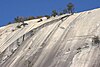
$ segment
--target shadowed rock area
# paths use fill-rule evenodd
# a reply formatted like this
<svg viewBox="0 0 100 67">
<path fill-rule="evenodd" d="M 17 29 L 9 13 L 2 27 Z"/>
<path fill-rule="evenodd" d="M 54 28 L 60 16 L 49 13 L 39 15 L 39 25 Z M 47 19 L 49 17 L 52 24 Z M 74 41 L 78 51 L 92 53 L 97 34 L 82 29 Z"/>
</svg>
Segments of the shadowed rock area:
<svg viewBox="0 0 100 67">
<path fill-rule="evenodd" d="M 93 37 L 96 36 L 100 37 L 100 8 L 92 10 L 91 10 L 73 14 L 74 15 L 70 15 L 66 14 L 54 17 L 52 17 L 49 19 L 44 19 L 40 22 L 37 22 L 41 19 L 36 19 L 24 22 L 28 24 L 25 27 L 17 28 L 18 25 L 20 25 L 20 23 L 16 23 L 5 26 L 0 28 L 0 67 L 100 67 L 100 46 L 99 42 L 97 43 L 93 43 Z"/>
</svg>

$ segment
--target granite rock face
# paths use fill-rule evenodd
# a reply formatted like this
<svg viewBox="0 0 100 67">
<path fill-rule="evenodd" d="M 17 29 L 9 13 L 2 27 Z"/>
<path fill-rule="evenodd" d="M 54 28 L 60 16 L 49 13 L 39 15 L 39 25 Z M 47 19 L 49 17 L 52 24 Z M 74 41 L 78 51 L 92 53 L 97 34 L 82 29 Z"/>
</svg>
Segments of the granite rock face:
<svg viewBox="0 0 100 67">
<path fill-rule="evenodd" d="M 75 15 L 70 15 L 66 14 L 59 16 L 49 18 L 51 19 L 46 19 L 46 17 L 43 21 L 39 22 L 37 22 L 41 19 L 36 19 L 24 22 L 28 24 L 25 27 L 17 28 L 17 25 L 21 25 L 18 23 L 16 23 L 5 26 L 0 28 L 0 67 L 100 67 L 100 44 L 96 44 L 92 42 L 92 41 L 93 36 L 97 36 L 100 37 L 100 8 L 92 10 L 73 14 Z"/>
</svg>

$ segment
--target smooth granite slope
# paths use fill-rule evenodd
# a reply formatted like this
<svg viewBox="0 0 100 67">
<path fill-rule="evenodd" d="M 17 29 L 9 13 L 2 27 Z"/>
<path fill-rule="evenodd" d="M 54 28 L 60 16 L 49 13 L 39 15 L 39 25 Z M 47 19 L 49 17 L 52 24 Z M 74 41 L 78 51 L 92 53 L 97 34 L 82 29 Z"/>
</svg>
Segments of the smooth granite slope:
<svg viewBox="0 0 100 67">
<path fill-rule="evenodd" d="M 17 24 L 6 26 L 0 29 L 0 32 L 5 33 L 0 36 L 0 53 L 0 67 L 100 67 L 100 45 L 98 44 L 93 44 L 92 42 L 92 38 L 95 34 L 96 35 L 100 37 L 100 17 L 99 12 L 100 14 L 100 8 L 96 9 L 79 13 L 75 13 L 75 14 L 70 16 L 66 14 L 48 19 L 41 22 L 36 22 L 40 19 L 29 21 L 27 21 L 28 24 L 29 25 L 20 29 L 16 29 L 14 32 L 10 31 L 10 28 L 11 29 L 10 27 L 16 27 Z M 25 39 L 23 40 L 23 35 Z M 9 30 L 8 32 L 5 30 Z"/>
</svg>

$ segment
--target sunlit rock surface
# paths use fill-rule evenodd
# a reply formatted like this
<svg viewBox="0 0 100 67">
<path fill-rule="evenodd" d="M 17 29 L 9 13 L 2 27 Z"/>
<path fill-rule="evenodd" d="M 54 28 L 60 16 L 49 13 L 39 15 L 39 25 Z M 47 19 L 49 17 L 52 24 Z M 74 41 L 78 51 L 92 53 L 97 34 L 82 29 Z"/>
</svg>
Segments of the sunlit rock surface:
<svg viewBox="0 0 100 67">
<path fill-rule="evenodd" d="M 24 22 L 29 24 L 24 27 L 18 28 L 17 29 L 17 25 L 21 25 L 18 23 L 16 23 L 5 26 L 0 28 L 0 67 L 100 67 L 100 45 L 98 44 L 93 44 L 92 41 L 92 37 L 95 35 L 100 37 L 100 8 L 92 10 L 78 13 L 74 13 L 76 14 L 70 16 L 67 14 L 50 18 L 50 19 L 43 18 L 43 21 L 39 22 L 37 22 L 41 19 L 36 19 L 28 21 L 26 21 Z"/>
</svg>

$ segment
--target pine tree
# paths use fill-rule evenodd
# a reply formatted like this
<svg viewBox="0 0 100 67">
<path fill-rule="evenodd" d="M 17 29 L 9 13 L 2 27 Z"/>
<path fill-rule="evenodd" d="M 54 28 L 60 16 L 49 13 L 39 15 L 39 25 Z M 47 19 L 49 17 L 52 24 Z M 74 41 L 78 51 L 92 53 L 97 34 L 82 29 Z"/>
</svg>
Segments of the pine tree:
<svg viewBox="0 0 100 67">
<path fill-rule="evenodd" d="M 58 15 L 57 11 L 55 10 L 52 11 L 52 16 L 56 17 L 54 16 Z"/>
<path fill-rule="evenodd" d="M 67 8 L 68 13 L 73 14 L 74 6 L 72 3 L 68 3 Z"/>
</svg>

